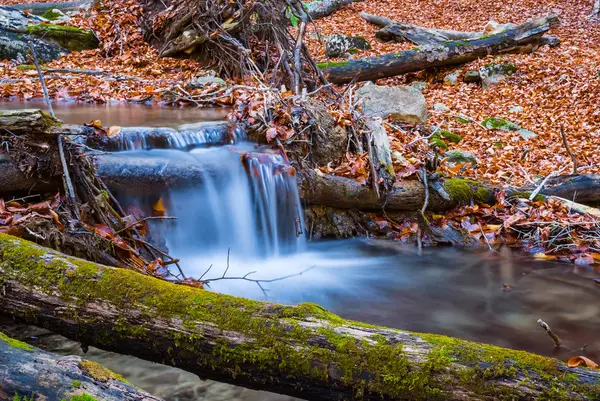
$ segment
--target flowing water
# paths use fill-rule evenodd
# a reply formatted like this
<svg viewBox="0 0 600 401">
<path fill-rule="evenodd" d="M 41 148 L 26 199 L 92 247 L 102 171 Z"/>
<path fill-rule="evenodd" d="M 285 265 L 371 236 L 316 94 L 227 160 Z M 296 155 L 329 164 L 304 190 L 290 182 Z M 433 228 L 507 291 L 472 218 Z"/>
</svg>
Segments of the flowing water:
<svg viewBox="0 0 600 401">
<path fill-rule="evenodd" d="M 215 281 L 211 290 L 257 299 L 283 303 L 315 302 L 346 318 L 415 331 L 439 333 L 567 359 L 572 354 L 567 348 L 554 355 L 553 344 L 536 322 L 540 318 L 548 322 L 570 350 L 587 345 L 584 355 L 600 360 L 600 341 L 596 335 L 600 323 L 600 289 L 593 280 L 600 277 L 596 271 L 572 265 L 537 261 L 507 248 L 492 253 L 488 249 L 432 248 L 419 253 L 414 248 L 387 241 L 363 239 L 309 243 L 304 238 L 303 220 L 294 171 L 280 154 L 244 141 L 243 135 L 228 135 L 226 140 L 213 141 L 206 135 L 189 136 L 184 144 L 177 139 L 182 125 L 193 121 L 178 121 L 163 130 L 172 139 L 157 145 L 150 140 L 119 146 L 123 150 L 115 156 L 139 160 L 158 158 L 175 161 L 182 158 L 193 165 L 218 167 L 213 171 L 208 167 L 196 184 L 141 195 L 122 189 L 117 193 L 124 205 L 133 205 L 149 212 L 159 199 L 166 209 L 166 214 L 178 217 L 176 221 L 152 221 L 150 230 L 164 237 L 170 253 L 181 259 L 186 274 L 196 277 L 242 276 L 252 271 L 255 279 L 273 279 L 290 275 L 294 276 L 259 286 L 255 283 L 241 280 Z M 172 368 L 91 348 L 86 356 L 122 374 L 127 380 L 167 400 L 253 400 L 283 401 L 291 398 L 198 379 L 194 375 Z M 60 354 L 81 354 L 78 344 L 35 328 L 25 328 L 12 322 L 0 322 L 0 329 Z M 118 125 L 149 125 L 155 109 L 136 109 L 134 122 L 124 119 Z M 104 125 L 116 125 L 109 112 Z M 62 117 L 71 122 L 68 110 Z M 195 120 L 211 120 L 200 115 Z M 72 113 L 81 114 L 76 107 Z"/>
</svg>

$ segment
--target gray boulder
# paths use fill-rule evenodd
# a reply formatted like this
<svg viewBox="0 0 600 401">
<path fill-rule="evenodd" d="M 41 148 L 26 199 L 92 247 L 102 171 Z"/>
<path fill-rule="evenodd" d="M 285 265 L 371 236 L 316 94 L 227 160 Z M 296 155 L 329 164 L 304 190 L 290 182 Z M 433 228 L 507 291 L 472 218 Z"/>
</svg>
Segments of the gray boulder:
<svg viewBox="0 0 600 401">
<path fill-rule="evenodd" d="M 371 83 L 368 83 L 357 91 L 356 95 L 362 102 L 363 112 L 366 116 L 371 117 L 392 118 L 390 119 L 414 123 L 425 123 L 428 117 L 425 97 L 417 88 L 409 86 L 397 86 L 393 87 L 383 86 L 378 86 Z"/>
<path fill-rule="evenodd" d="M 45 62 L 51 61 L 71 51 L 77 51 L 96 48 L 100 43 L 92 32 L 83 30 L 75 27 L 49 24 L 47 19 L 33 15 L 27 15 L 22 11 L 12 7 L 0 6 L 0 59 L 7 60 L 15 60 L 22 62 L 31 54 L 27 42 L 31 42 L 34 46 L 38 58 Z"/>
<path fill-rule="evenodd" d="M 328 37 L 327 39 L 325 52 L 328 57 L 341 57 L 349 53 L 355 53 L 359 50 L 366 50 L 370 48 L 369 42 L 362 36 L 354 37 L 339 34 L 335 34 Z"/>
<path fill-rule="evenodd" d="M 192 79 L 186 86 L 187 89 L 201 89 L 206 86 L 213 84 L 218 85 L 216 86 L 226 87 L 227 83 L 222 79 L 218 77 L 212 76 L 200 76 Z"/>
</svg>

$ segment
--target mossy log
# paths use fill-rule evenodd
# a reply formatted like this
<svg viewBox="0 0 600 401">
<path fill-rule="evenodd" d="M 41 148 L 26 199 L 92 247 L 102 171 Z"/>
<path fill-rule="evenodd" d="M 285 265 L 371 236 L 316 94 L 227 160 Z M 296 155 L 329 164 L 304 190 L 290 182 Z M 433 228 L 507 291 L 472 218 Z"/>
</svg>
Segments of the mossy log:
<svg viewBox="0 0 600 401">
<path fill-rule="evenodd" d="M 316 0 L 305 3 L 305 7 L 310 17 L 314 20 L 318 19 L 323 18 L 332 14 L 343 6 L 359 0 Z"/>
<path fill-rule="evenodd" d="M 30 400 L 93 401 L 97 400 L 112 401 L 133 401 L 137 400 L 152 401 L 161 400 L 128 383 L 117 374 L 94 362 L 88 361 L 76 356 L 59 356 L 38 349 L 0 333 L 0 399 L 15 400 Z"/>
<path fill-rule="evenodd" d="M 88 345 L 174 366 L 208 378 L 256 389 L 263 389 L 313 400 L 362 399 L 428 400 L 539 399 L 590 400 L 600 398 L 600 372 L 583 368 L 569 369 L 561 361 L 527 353 L 430 334 L 421 334 L 364 324 L 343 319 L 311 303 L 290 306 L 254 301 L 173 284 L 128 270 L 103 266 L 66 256 L 26 241 L 0 234 L 0 312 L 46 328 Z"/>
<path fill-rule="evenodd" d="M 547 16 L 526 22 L 513 28 L 499 33 L 470 40 L 450 40 L 440 44 L 426 45 L 410 50 L 379 56 L 355 59 L 338 63 L 320 64 L 319 67 L 324 69 L 325 74 L 329 81 L 338 84 L 359 81 L 375 80 L 434 67 L 440 67 L 464 63 L 493 54 L 518 53 L 534 51 L 545 42 L 543 35 L 558 24 L 558 16 Z"/>
</svg>

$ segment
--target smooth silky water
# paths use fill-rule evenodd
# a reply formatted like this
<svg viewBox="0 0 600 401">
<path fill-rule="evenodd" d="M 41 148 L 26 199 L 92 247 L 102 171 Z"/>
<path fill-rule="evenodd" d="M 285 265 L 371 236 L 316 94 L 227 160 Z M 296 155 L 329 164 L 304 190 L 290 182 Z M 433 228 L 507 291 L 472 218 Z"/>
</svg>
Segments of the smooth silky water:
<svg viewBox="0 0 600 401">
<path fill-rule="evenodd" d="M 180 259 L 187 275 L 198 277 L 210 269 L 205 277 L 238 276 L 254 271 L 253 279 L 269 279 L 305 273 L 262 285 L 266 293 L 254 283 L 240 280 L 224 280 L 211 283 L 210 290 L 261 300 L 290 304 L 314 302 L 345 318 L 414 331 L 437 333 L 555 356 L 564 360 L 573 355 L 568 349 L 577 349 L 587 344 L 585 355 L 600 360 L 600 341 L 596 333 L 600 324 L 600 289 L 594 282 L 600 275 L 591 269 L 568 264 L 542 262 L 505 247 L 494 253 L 487 248 L 427 248 L 418 253 L 415 247 L 382 240 L 360 239 L 307 243 L 294 174 L 281 156 L 237 138 L 238 143 L 207 147 L 199 135 L 196 144 L 188 143 L 184 150 L 151 150 L 119 153 L 122 157 L 136 156 L 185 157 L 204 165 L 219 166 L 218 171 L 206 171 L 200 184 L 142 196 L 123 193 L 118 194 L 124 205 L 133 204 L 148 212 L 159 197 L 163 199 L 167 215 L 177 216 L 177 221 L 151 221 L 151 231 L 165 238 L 170 253 Z M 177 369 L 91 348 L 84 357 L 101 363 L 148 391 L 167 400 L 205 400 L 284 401 L 292 398 L 199 379 Z M 3 321 L 0 329 L 50 351 L 62 354 L 82 354 L 78 344 L 43 330 Z M 535 321 L 544 319 L 563 340 L 567 347 L 556 355 L 551 341 Z M 147 126 L 157 111 L 151 108 L 136 108 L 135 118 Z M 170 127 L 207 119 L 203 111 L 195 110 L 196 121 L 178 121 Z M 62 118 L 71 123 L 71 111 L 63 109 Z M 123 125 L 111 121 L 109 112 L 104 125 Z M 80 117 L 80 111 L 75 106 L 73 113 Z M 88 117 L 98 118 L 92 111 Z"/>
</svg>

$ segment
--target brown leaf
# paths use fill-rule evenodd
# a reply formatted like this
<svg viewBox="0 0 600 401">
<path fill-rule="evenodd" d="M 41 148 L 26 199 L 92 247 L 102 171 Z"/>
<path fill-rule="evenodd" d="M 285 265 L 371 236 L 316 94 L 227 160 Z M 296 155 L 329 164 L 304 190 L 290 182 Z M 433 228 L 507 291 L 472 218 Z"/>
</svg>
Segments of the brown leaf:
<svg viewBox="0 0 600 401">
<path fill-rule="evenodd" d="M 158 201 L 153 204 L 152 208 L 153 216 L 164 216 L 166 212 L 166 209 L 163 202 L 162 197 L 158 199 Z"/>
<path fill-rule="evenodd" d="M 574 367 L 583 366 L 596 369 L 598 368 L 598 364 L 586 357 L 582 356 L 574 356 L 567 361 L 567 366 L 572 368 Z"/>
</svg>

